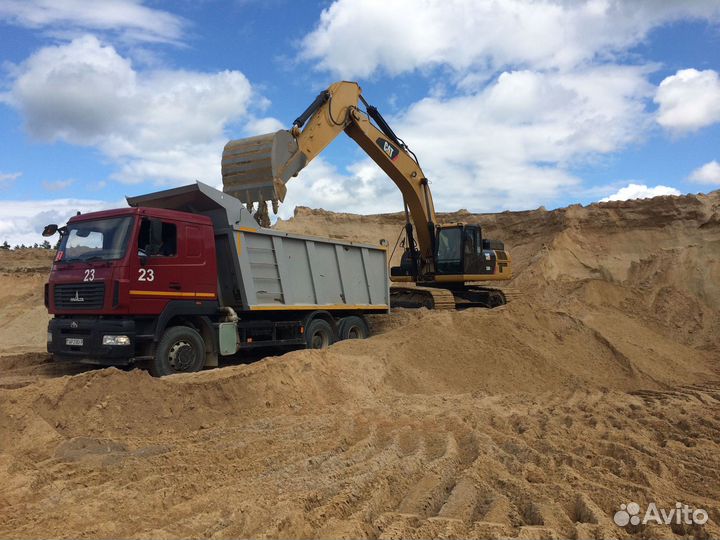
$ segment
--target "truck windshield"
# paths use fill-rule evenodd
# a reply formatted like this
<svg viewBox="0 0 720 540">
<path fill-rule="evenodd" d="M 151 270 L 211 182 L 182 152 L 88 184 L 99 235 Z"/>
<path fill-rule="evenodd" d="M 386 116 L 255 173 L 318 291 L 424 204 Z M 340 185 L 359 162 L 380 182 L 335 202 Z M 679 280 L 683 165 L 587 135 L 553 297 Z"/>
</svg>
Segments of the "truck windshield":
<svg viewBox="0 0 720 540">
<path fill-rule="evenodd" d="M 122 258 L 125 254 L 133 218 L 128 216 L 124 217 L 84 221 L 68 224 L 66 233 L 62 239 L 58 251 L 61 255 L 57 260 L 66 261 L 113 260 Z"/>
</svg>

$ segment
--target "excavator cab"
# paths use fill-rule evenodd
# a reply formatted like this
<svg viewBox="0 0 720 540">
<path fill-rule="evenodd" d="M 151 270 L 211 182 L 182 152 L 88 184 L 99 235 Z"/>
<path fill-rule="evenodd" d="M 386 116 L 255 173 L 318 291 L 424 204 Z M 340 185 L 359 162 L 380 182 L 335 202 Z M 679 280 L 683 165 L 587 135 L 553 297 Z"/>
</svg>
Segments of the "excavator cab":
<svg viewBox="0 0 720 540">
<path fill-rule="evenodd" d="M 474 224 L 453 224 L 436 228 L 435 257 L 435 277 L 442 276 L 438 281 L 450 282 L 481 281 L 491 279 L 509 279 L 510 272 L 509 259 L 502 241 L 483 239 L 481 226 Z M 391 276 L 398 278 L 402 276 L 414 276 L 418 272 L 412 272 L 420 255 L 417 251 L 413 254 L 410 249 L 406 249 L 401 260 L 401 266 L 391 268 Z M 393 281 L 403 281 L 401 278 Z"/>
<path fill-rule="evenodd" d="M 464 273 L 465 233 L 465 228 L 461 225 L 438 228 L 437 234 L 436 249 L 436 274 L 449 275 L 460 274 Z"/>
<path fill-rule="evenodd" d="M 477 257 L 474 246 L 479 245 L 480 232 L 478 226 L 465 226 L 460 224 L 436 228 L 434 261 L 434 275 L 464 275 L 467 265 L 474 265 Z M 419 270 L 420 253 L 415 247 L 415 241 L 406 240 L 406 248 L 401 259 L 400 267 L 391 267 L 391 276 L 395 278 L 408 277 L 415 277 L 422 273 Z M 412 227 L 406 230 L 406 234 L 412 234 Z M 395 281 L 406 281 L 403 279 L 395 279 Z"/>
<path fill-rule="evenodd" d="M 458 281 L 488 280 L 488 276 L 497 276 L 504 273 L 508 265 L 508 257 L 504 250 L 504 244 L 500 241 L 483 239 L 481 226 L 472 224 L 458 224 L 437 228 L 436 255 L 436 275 L 443 276 L 455 276 Z"/>
<path fill-rule="evenodd" d="M 462 226 L 453 226 L 438 229 L 437 233 L 436 250 L 436 273 L 445 275 L 450 274 L 463 274 L 464 231 Z"/>
<path fill-rule="evenodd" d="M 485 268 L 482 245 L 481 230 L 479 226 L 458 224 L 439 228 L 437 232 L 436 275 L 456 275 L 479 274 L 484 272 Z"/>
</svg>

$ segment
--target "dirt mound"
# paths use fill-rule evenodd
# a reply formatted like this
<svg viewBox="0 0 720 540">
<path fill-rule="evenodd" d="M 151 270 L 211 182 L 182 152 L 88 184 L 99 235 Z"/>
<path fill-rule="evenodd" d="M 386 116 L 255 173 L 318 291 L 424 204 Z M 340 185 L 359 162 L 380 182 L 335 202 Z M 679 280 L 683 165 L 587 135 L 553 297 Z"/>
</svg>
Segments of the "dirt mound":
<svg viewBox="0 0 720 540">
<path fill-rule="evenodd" d="M 12 273 L 24 273 L 28 274 L 41 273 L 45 275 L 48 273 L 55 253 L 54 250 L 50 250 L 34 248 L 25 248 L 27 249 L 4 250 L 0 250 L 0 270 L 3 274 Z"/>
<path fill-rule="evenodd" d="M 715 331 L 720 321 L 720 232 L 720 191 L 708 194 L 592 204 L 586 208 L 578 205 L 551 211 L 543 209 L 495 214 L 474 214 L 464 211 L 437 216 L 441 223 L 468 222 L 482 225 L 485 237 L 503 239 L 512 257 L 514 273 L 513 287 L 518 289 L 538 308 L 566 311 L 586 322 L 608 312 L 610 319 L 618 319 L 633 327 L 638 325 L 662 336 L 670 334 L 672 340 L 715 352 L 720 344 Z M 278 222 L 277 229 L 376 243 L 382 238 L 387 239 L 392 247 L 404 224 L 402 213 L 371 216 L 355 216 L 299 207 L 292 219 Z M 647 350 L 654 337 L 646 335 L 649 341 L 641 341 L 639 349 Z M 397 249 L 393 258 L 397 265 L 400 253 Z M 634 332 L 624 332 L 635 343 Z"/>
<path fill-rule="evenodd" d="M 621 501 L 653 502 L 669 509 L 679 500 L 694 507 L 715 509 L 719 498 L 717 435 L 720 428 L 720 385 L 675 385 L 671 391 L 644 390 L 633 393 L 576 389 L 557 392 L 488 394 L 480 390 L 457 392 L 457 384 L 442 378 L 426 393 L 416 386 L 396 388 L 399 377 L 379 370 L 387 361 L 354 354 L 359 344 L 346 343 L 330 351 L 298 352 L 258 364 L 157 380 L 140 371 L 103 370 L 39 383 L 0 394 L 0 474 L 4 480 L 0 489 L 0 535 L 6 537 L 81 535 L 97 537 L 312 537 L 426 538 L 431 537 L 524 538 L 626 536 L 611 521 Z M 647 537 L 670 534 L 718 536 L 720 530 L 713 521 L 702 529 L 647 527 L 633 533 Z"/>
<path fill-rule="evenodd" d="M 400 311 L 370 321 L 378 334 L 367 341 L 344 341 L 324 351 L 298 351 L 250 364 L 157 380 L 140 371 L 94 370 L 81 374 L 49 363 L 42 353 L 24 351 L 0 359 L 0 537 L 76 536 L 107 537 L 359 537 L 382 538 L 471 537 L 720 537 L 720 391 L 718 365 L 720 193 L 705 196 L 672 197 L 562 209 L 480 215 L 463 212 L 441 216 L 444 221 L 480 222 L 488 236 L 504 239 L 513 256 L 520 299 L 500 309 L 454 312 Z M 294 219 L 277 224 L 279 229 L 376 243 L 382 237 L 393 243 L 402 225 L 402 215 L 354 216 L 299 208 Z M 618 528 L 611 519 L 621 504 L 631 501 L 671 509 L 678 501 L 710 512 L 709 524 Z M 22 294 L 33 294 L 44 275 L 0 275 L 0 288 L 9 299 L 0 312 L 0 331 L 15 339 L 32 325 L 10 326 L 23 306 Z"/>
<path fill-rule="evenodd" d="M 44 305 L 44 284 L 47 280 L 54 252 L 42 249 L 21 249 L 17 250 L 0 250 L 0 349 L 3 353 L 41 350 L 45 348 L 48 315 Z"/>
</svg>

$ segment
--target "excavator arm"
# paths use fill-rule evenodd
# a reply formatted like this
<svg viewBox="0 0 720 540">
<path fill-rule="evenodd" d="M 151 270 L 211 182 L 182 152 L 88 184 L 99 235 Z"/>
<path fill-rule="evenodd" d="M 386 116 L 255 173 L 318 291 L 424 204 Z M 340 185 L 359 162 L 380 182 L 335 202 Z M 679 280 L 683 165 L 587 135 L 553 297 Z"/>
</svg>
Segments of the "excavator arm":
<svg viewBox="0 0 720 540">
<path fill-rule="evenodd" d="M 392 305 L 403 307 L 425 307 L 437 309 L 452 309 L 458 306 L 495 307 L 506 302 L 504 291 L 475 284 L 480 281 L 509 280 L 512 275 L 509 256 L 505 251 L 503 242 L 483 239 L 479 225 L 457 223 L 438 226 L 428 182 L 414 154 L 394 132 L 377 110 L 366 102 L 357 82 L 336 82 L 319 94 L 306 110 L 297 118 L 291 129 L 227 143 L 223 153 L 222 168 L 224 191 L 246 203 L 251 210 L 258 204 L 255 216 L 262 225 L 269 226 L 267 203 L 271 202 L 275 213 L 286 195 L 286 183 L 316 157 L 343 131 L 352 138 L 398 187 L 403 196 L 406 215 L 407 244 L 399 267 L 391 267 L 393 286 L 391 290 Z"/>
<path fill-rule="evenodd" d="M 377 165 L 387 174 L 400 190 L 413 225 L 420 259 L 418 265 L 421 272 L 432 271 L 434 252 L 436 217 L 428 182 L 414 155 L 395 134 L 375 108 L 366 103 L 357 82 L 336 82 L 320 94 L 313 102 L 295 121 L 291 129 L 247 139 L 228 142 L 223 153 L 222 168 L 224 191 L 237 197 L 251 208 L 258 202 L 258 215 L 267 220 L 267 202 L 271 201 L 275 212 L 287 193 L 285 183 L 298 173 L 343 131 L 354 140 Z M 408 240 L 413 243 L 413 229 L 408 220 Z M 364 104 L 367 112 L 359 108 L 360 101 Z"/>
</svg>

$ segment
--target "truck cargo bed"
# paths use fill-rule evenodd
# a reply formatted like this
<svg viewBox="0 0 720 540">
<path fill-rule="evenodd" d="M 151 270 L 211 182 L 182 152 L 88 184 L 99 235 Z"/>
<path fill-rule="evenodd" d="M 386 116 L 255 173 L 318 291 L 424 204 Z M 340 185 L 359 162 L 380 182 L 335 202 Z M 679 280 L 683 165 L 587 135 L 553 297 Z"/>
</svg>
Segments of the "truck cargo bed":
<svg viewBox="0 0 720 540">
<path fill-rule="evenodd" d="M 245 282 L 250 310 L 282 309 L 316 309 L 320 306 L 326 309 L 388 309 L 388 296 L 386 255 L 384 250 L 370 246 L 336 242 L 328 239 L 307 237 L 263 229 L 251 230 L 241 228 L 236 231 L 239 259 L 242 275 L 251 277 Z"/>
<path fill-rule="evenodd" d="M 384 247 L 288 233 L 260 227 L 247 209 L 236 198 L 198 182 L 191 185 L 128 199 L 129 205 L 171 209 L 208 215 L 212 219 L 215 233 L 218 262 L 219 291 L 221 304 L 243 312 L 284 310 L 333 310 L 383 312 L 389 309 L 389 286 L 386 251 Z"/>
</svg>

